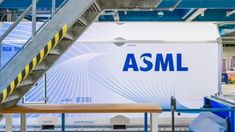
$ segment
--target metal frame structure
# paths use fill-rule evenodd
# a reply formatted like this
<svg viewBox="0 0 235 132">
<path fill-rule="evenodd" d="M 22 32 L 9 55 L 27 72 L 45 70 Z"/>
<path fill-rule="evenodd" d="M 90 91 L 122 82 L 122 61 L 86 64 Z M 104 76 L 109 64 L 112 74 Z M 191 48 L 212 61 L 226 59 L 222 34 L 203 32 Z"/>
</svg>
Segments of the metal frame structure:
<svg viewBox="0 0 235 132">
<path fill-rule="evenodd" d="M 62 132 L 66 131 L 65 130 L 65 112 L 68 113 L 143 113 L 144 111 L 144 132 L 148 132 L 148 113 L 160 113 L 162 112 L 162 108 L 158 105 L 154 104 L 66 104 L 58 105 L 54 104 L 50 105 L 49 104 L 45 104 L 43 105 L 21 105 L 6 109 L 1 111 L 1 113 L 14 113 L 16 112 L 21 114 L 21 127 L 20 131 L 22 132 L 26 132 L 26 118 L 25 114 L 28 113 L 61 113 L 61 124 Z M 150 118 L 150 123 L 151 121 L 150 127 L 151 132 L 156 132 L 158 127 L 157 126 L 156 118 Z"/>
<path fill-rule="evenodd" d="M 218 92 L 219 96 L 221 94 L 223 94 L 222 89 L 222 64 L 223 66 L 222 62 L 223 56 L 222 58 L 223 54 L 223 46 L 221 38 L 219 38 L 217 39 L 218 47 Z"/>
<path fill-rule="evenodd" d="M 30 41 L 29 42 L 25 48 L 21 50 L 22 51 L 18 53 L 11 62 L 8 63 L 4 69 L 0 73 L 1 74 L 5 76 L 4 78 L 0 78 L 5 80 L 4 83 L 6 80 L 4 79 L 8 79 L 10 80 L 13 78 L 11 77 L 17 76 L 16 73 L 17 74 L 25 68 L 22 67 L 26 67 L 24 65 L 28 63 L 30 59 L 16 59 L 19 58 L 31 58 L 40 52 L 41 48 L 48 44 L 46 43 L 59 31 L 62 26 L 66 23 L 69 25 L 73 25 L 72 24 L 77 17 L 76 15 L 80 16 L 84 11 L 83 10 L 87 8 L 92 2 L 92 0 L 88 1 L 87 0 L 83 2 L 81 1 L 80 1 L 75 4 L 75 1 L 71 1 L 70 3 L 65 4 L 63 8 L 58 12 L 56 14 L 52 20 L 46 25 L 45 26 L 37 35 L 37 38 L 36 36 Z M 80 8 L 79 7 L 80 11 L 76 9 L 76 8 L 79 3 L 81 7 L 85 7 L 84 8 Z M 68 18 L 61 19 L 62 16 Z M 1 87 L 6 87 L 6 85 L 1 85 Z M 15 74 L 10 74 L 14 72 Z M 10 69 L 14 69 L 15 70 L 10 70 Z M 66 14 L 70 14 L 69 16 Z M 30 51 L 34 51 L 33 53 Z M 75 13 L 70 13 L 73 12 Z M 61 21 L 56 21 L 59 20 Z M 25 52 L 28 51 L 30 52 Z M 9 76 L 6 75 L 8 74 Z"/>
<path fill-rule="evenodd" d="M 1 91 L 8 92 L 8 90 L 3 91 L 5 87 L 6 89 L 11 83 L 25 67 L 25 65 L 28 65 L 38 53 L 47 46 L 48 42 L 50 42 L 66 23 L 68 26 L 68 32 L 65 38 L 62 38 L 60 42 L 61 46 L 58 53 L 54 51 L 49 53 L 54 55 L 50 58 L 45 61 L 47 65 L 45 69 L 41 70 L 40 73 L 30 75 L 27 79 L 33 82 L 25 88 L 26 88 L 14 91 L 12 95 L 8 93 L 9 97 L 0 105 L 1 109 L 15 105 L 20 99 L 32 86 L 41 75 L 46 72 L 56 59 L 58 59 L 59 55 L 65 51 L 81 34 L 97 17 L 101 13 L 107 11 L 134 11 L 138 10 L 145 11 L 154 10 L 156 7 L 161 8 L 161 1 L 157 0 L 69 0 L 59 11 L 54 14 L 54 10 L 56 4 L 54 2 L 52 9 L 53 18 L 49 21 L 40 29 L 38 33 L 36 33 L 36 23 L 36 0 L 33 0 L 33 6 L 32 4 L 33 12 L 32 19 L 33 23 L 32 30 L 33 36 L 27 43 L 22 51 L 14 57 L 0 73 L 0 77 Z M 190 21 L 194 20 L 200 15 L 204 13 L 206 9 L 199 7 L 201 8 L 195 11 L 193 9 L 189 14 L 183 16 L 184 19 Z M 173 5 L 166 9 L 174 12 L 178 8 L 180 8 L 182 1 L 179 1 Z M 22 131 L 26 130 L 25 129 L 25 115 L 22 114 Z M 150 117 L 156 119 L 156 115 L 153 115 Z M 231 16 L 233 13 L 232 11 L 227 15 Z M 99 6 L 92 7 L 94 3 Z M 52 62 L 48 62 L 49 60 L 53 60 Z M 115 19 L 119 21 L 122 19 Z M 115 13 L 116 17 L 118 12 Z M 222 73 L 219 70 L 218 73 Z M 231 112 L 231 109 L 227 110 Z M 218 92 L 220 93 L 221 88 Z M 219 49 L 221 52 L 221 47 Z M 220 80 L 220 76 L 218 79 Z M 33 80 L 29 79 L 33 78 Z M 153 129 L 157 129 L 156 127 Z M 218 62 L 221 63 L 221 61 Z"/>
<path fill-rule="evenodd" d="M 74 24 L 74 20 L 78 19 L 84 12 L 84 8 L 87 8 L 95 1 L 91 0 L 90 1 L 84 0 L 85 1 L 69 0 L 60 11 L 56 13 L 54 17 L 36 36 L 34 36 L 36 31 L 35 30 L 35 23 L 33 24 L 32 28 L 33 36 L 31 41 L 28 41 L 28 44 L 26 44 L 25 48 L 18 54 L 13 59 L 10 63 L 8 63 L 6 67 L 0 72 L 0 76 L 3 75 L 7 77 L 0 81 L 9 82 L 4 79 L 8 79 L 10 81 L 12 77 L 13 77 L 23 69 L 24 65 L 25 64 L 29 63 L 28 61 L 38 52 L 40 51 L 42 47 L 45 47 L 45 45 L 50 40 L 46 39 L 40 39 L 43 38 L 49 38 L 57 32 L 58 32 L 59 28 L 65 23 L 69 25 L 69 29 L 71 26 L 73 22 Z M 24 113 L 21 116 L 21 124 L 22 122 L 21 130 L 25 132 L 25 126 L 26 122 Z M 145 2 L 139 4 L 145 8 L 153 7 L 151 7 L 153 3 L 149 3 L 149 1 L 145 1 Z M 121 5 L 114 5 L 110 6 L 109 4 L 113 4 L 112 2 L 102 7 L 98 7 L 101 8 L 105 8 L 103 7 L 109 8 L 113 6 L 116 8 Z M 34 1 L 33 5 L 34 9 L 33 13 L 34 15 L 33 21 L 35 22 L 36 6 L 35 1 Z M 5 107 L 13 105 L 16 103 L 9 100 L 10 101 L 6 103 Z M 69 15 L 67 18 L 60 20 L 62 21 L 56 21 L 58 20 L 63 16 Z M 135 8 L 136 4 L 132 5 L 132 1 L 129 1 L 131 6 L 130 5 L 131 8 Z M 23 61 L 16 58 L 30 58 L 27 60 L 28 59 L 22 60 L 25 62 L 21 62 Z M 91 22 L 94 20 L 88 18 L 90 17 L 86 17 L 89 19 L 85 21 L 89 21 Z M 81 7 L 79 12 L 77 9 L 77 5 Z M 32 50 L 36 51 L 36 52 L 32 54 L 32 52 L 25 52 L 28 51 L 32 51 Z M 128 5 L 124 5 L 124 8 L 128 8 L 130 7 Z M 1 87 L 6 87 L 6 85 L 1 85 Z M 99 14 L 95 13 L 95 17 Z M 72 31 L 77 33 L 77 30 Z M 16 101 L 20 99 L 21 98 L 17 99 L 16 97 Z M 103 1 L 99 1 L 100 4 Z M 3 109 L 3 104 L 1 106 Z M 78 37 L 80 35 L 78 34 L 77 34 Z M 108 3 L 104 3 L 102 4 L 106 4 Z M 88 9 L 88 13 L 90 12 Z M 101 9 L 97 9 L 100 10 L 101 12 Z M 5 75 L 8 74 L 9 76 Z M 92 8 L 91 11 L 93 10 Z M 21 65 L 16 65 L 19 64 Z M 10 70 L 13 69 L 15 70 Z M 16 73 L 15 75 L 13 74 Z"/>
<path fill-rule="evenodd" d="M 157 116 L 159 115 L 154 115 L 157 113 L 151 113 L 145 112 L 144 115 L 144 132 L 149 132 L 149 131 L 148 127 L 149 129 L 148 122 L 148 116 L 149 118 L 148 113 L 150 116 L 150 132 L 156 132 L 158 129 L 158 124 L 157 120 L 158 122 Z M 65 113 L 61 113 L 61 132 L 65 132 Z"/>
</svg>

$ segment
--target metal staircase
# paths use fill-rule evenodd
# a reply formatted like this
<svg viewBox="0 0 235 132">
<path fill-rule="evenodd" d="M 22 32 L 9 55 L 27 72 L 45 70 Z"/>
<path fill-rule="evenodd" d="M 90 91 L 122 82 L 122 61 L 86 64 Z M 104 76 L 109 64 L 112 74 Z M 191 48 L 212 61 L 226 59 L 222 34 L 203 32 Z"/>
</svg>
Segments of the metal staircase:
<svg viewBox="0 0 235 132">
<path fill-rule="evenodd" d="M 1 103 L 0 108 L 2 109 L 16 104 L 21 98 L 34 84 L 53 64 L 58 58 L 80 35 L 83 32 L 102 10 L 100 8 L 98 4 L 93 0 L 68 0 L 67 2 L 55 15 L 35 37 L 27 43 L 25 47 L 1 70 L 0 75 L 0 81 L 2 92 L 0 96 L 0 101 Z"/>
<path fill-rule="evenodd" d="M 158 4 L 160 0 L 67 0 L 66 4 L 62 7 L 46 25 L 31 39 L 26 43 L 24 48 L 0 71 L 0 86 L 1 90 L 0 101 L 0 109 L 2 109 L 15 105 L 34 84 L 53 64 L 66 50 L 81 34 L 96 18 L 104 9 L 109 10 L 115 10 L 122 9 L 126 10 L 137 9 L 151 9 L 156 8 L 153 6 Z"/>
</svg>

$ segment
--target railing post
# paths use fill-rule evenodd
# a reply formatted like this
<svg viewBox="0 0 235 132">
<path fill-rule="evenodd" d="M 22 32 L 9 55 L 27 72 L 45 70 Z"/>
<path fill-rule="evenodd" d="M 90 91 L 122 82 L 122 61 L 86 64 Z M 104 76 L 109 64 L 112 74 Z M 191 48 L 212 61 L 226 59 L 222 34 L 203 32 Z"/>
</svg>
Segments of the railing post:
<svg viewBox="0 0 235 132">
<path fill-rule="evenodd" d="M 21 113 L 20 116 L 20 132 L 26 132 L 26 114 Z"/>
<path fill-rule="evenodd" d="M 47 73 L 45 73 L 44 76 L 44 103 L 46 104 L 48 99 L 47 96 Z"/>
<path fill-rule="evenodd" d="M 36 34 L 36 12 L 37 0 L 32 0 L 32 39 Z"/>
<path fill-rule="evenodd" d="M 51 13 L 53 19 L 54 14 L 55 16 L 56 4 L 56 0 L 52 0 L 52 15 Z"/>
<path fill-rule="evenodd" d="M 61 116 L 61 132 L 65 132 L 65 113 L 62 113 Z"/>
<path fill-rule="evenodd" d="M 158 132 L 158 113 L 150 113 L 150 132 Z"/>
<path fill-rule="evenodd" d="M 0 41 L 0 71 L 2 68 L 2 41 Z"/>
<path fill-rule="evenodd" d="M 171 106 L 172 120 L 172 132 L 175 132 L 175 117 L 174 113 L 175 115 L 176 105 L 176 100 L 172 95 L 171 100 Z"/>
<path fill-rule="evenodd" d="M 148 113 L 146 111 L 144 114 L 144 132 L 148 132 Z"/>
<path fill-rule="evenodd" d="M 5 114 L 4 117 L 5 115 L 5 120 L 6 132 L 12 132 L 13 130 L 13 126 L 12 115 L 10 114 Z"/>
</svg>

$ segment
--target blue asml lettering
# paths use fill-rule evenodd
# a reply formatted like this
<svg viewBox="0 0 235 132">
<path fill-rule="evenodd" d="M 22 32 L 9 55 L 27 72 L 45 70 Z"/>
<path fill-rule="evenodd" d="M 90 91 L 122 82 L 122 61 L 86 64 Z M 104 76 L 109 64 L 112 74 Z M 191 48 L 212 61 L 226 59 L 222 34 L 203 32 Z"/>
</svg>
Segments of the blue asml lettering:
<svg viewBox="0 0 235 132">
<path fill-rule="evenodd" d="M 176 53 L 178 54 L 174 55 L 172 53 L 168 53 L 165 55 L 159 53 L 154 56 L 154 59 L 151 53 L 145 53 L 140 56 L 140 60 L 141 59 L 143 63 L 142 65 L 138 64 L 137 63 L 135 55 L 132 53 L 128 53 L 124 64 L 123 71 L 130 71 L 128 70 L 135 71 L 141 71 L 146 72 L 151 70 L 154 69 L 154 71 L 188 71 L 188 67 L 182 65 L 182 54 L 180 53 Z"/>
</svg>

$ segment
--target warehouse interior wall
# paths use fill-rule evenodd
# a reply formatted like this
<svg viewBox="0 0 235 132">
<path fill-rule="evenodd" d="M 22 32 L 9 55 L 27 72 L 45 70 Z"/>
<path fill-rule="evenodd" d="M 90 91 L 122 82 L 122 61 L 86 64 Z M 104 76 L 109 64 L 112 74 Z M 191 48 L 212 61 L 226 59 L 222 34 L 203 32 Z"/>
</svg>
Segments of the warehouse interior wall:
<svg viewBox="0 0 235 132">
<path fill-rule="evenodd" d="M 231 60 L 232 62 L 233 57 L 235 57 L 235 47 L 224 47 L 223 50 L 223 59 L 226 59 L 226 69 L 229 70 L 235 70 L 231 68 L 234 67 L 230 64 L 232 64 Z"/>
</svg>

